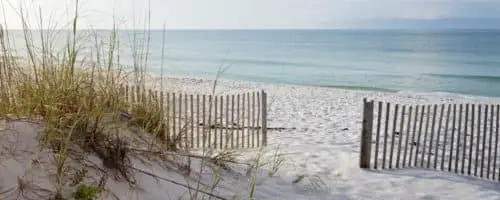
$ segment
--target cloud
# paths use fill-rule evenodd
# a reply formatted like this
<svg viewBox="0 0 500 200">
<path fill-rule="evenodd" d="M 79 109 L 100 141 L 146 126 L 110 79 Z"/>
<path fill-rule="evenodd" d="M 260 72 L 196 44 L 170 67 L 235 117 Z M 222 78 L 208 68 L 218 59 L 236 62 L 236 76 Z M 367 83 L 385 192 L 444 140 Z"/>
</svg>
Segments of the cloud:
<svg viewBox="0 0 500 200">
<path fill-rule="evenodd" d="M 500 18 L 500 1 L 495 0 L 347 0 L 210 0 L 151 0 L 151 28 L 161 28 L 165 22 L 167 28 L 331 28 L 340 27 L 357 21 L 370 20 L 403 19 L 420 19 L 429 20 L 449 18 Z M 144 27 L 144 20 L 147 15 L 148 5 L 148 0 L 83 0 L 80 6 L 81 28 L 110 28 L 113 23 L 117 23 L 123 28 Z M 62 25 L 71 21 L 74 9 L 74 0 L 1 0 L 0 7 L 5 8 L 0 11 L 8 25 L 13 28 L 20 28 L 21 24 L 18 16 L 14 11 L 23 6 L 31 16 L 29 20 L 31 24 L 36 23 L 36 14 L 41 8 L 45 21 L 56 21 Z"/>
</svg>

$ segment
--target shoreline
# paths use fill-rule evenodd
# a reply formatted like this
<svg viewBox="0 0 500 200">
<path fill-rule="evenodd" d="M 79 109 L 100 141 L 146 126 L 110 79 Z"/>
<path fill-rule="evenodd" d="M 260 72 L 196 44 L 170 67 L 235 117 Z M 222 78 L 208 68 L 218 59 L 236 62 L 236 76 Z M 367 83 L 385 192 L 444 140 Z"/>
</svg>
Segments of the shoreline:
<svg viewBox="0 0 500 200">
<path fill-rule="evenodd" d="M 370 96 L 374 96 L 378 97 L 387 95 L 390 96 L 406 96 L 414 98 L 430 98 L 461 99 L 466 101 L 477 101 L 477 100 L 490 102 L 493 101 L 499 101 L 495 103 L 500 103 L 500 97 L 465 94 L 460 93 L 442 92 L 427 92 L 405 91 L 388 91 L 363 89 L 367 87 L 347 87 L 325 86 L 299 84 L 273 83 L 254 81 L 238 80 L 226 78 L 219 78 L 215 90 L 215 94 L 231 94 L 241 92 L 249 92 L 259 90 L 263 90 L 267 92 L 274 93 L 279 90 L 285 90 L 289 91 L 298 90 L 306 90 L 310 89 L 317 90 L 321 90 L 336 93 L 364 93 L 370 101 Z M 164 90 L 174 92 L 184 92 L 206 94 L 210 94 L 211 92 L 214 80 L 206 77 L 174 75 L 165 75 L 163 78 L 164 86 Z M 154 75 L 148 74 L 148 85 L 155 89 L 159 90 L 161 77 L 158 75 Z M 361 102 L 362 98 L 358 100 Z"/>
</svg>

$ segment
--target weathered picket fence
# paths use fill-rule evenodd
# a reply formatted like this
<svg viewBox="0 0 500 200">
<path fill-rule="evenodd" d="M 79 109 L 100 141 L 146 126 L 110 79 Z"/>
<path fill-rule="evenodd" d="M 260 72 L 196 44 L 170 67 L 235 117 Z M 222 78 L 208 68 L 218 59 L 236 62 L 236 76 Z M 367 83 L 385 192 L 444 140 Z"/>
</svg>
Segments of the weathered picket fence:
<svg viewBox="0 0 500 200">
<path fill-rule="evenodd" d="M 360 160 L 360 168 L 388 169 L 395 168 L 418 168 L 435 169 L 500 181 L 499 140 L 499 125 L 500 105 L 449 104 L 435 105 L 403 105 L 380 102 L 368 101 L 364 98 L 364 104 Z"/>
<path fill-rule="evenodd" d="M 129 102 L 136 103 L 141 103 L 156 102 L 164 114 L 163 118 L 168 126 L 166 132 L 168 137 L 172 138 L 183 137 L 186 142 L 185 146 L 192 148 L 253 148 L 267 145 L 267 93 L 263 91 L 238 94 L 225 95 L 185 94 L 181 93 L 146 90 L 136 86 L 123 86 L 122 91 L 125 97 Z"/>
</svg>

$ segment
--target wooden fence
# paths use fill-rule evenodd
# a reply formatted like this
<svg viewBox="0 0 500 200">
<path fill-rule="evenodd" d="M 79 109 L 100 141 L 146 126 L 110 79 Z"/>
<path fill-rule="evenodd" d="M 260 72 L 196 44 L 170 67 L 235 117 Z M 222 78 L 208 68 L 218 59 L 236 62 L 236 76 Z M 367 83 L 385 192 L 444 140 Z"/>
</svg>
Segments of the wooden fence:
<svg viewBox="0 0 500 200">
<path fill-rule="evenodd" d="M 182 137 L 186 147 L 195 148 L 252 148 L 267 145 L 267 93 L 263 91 L 219 96 L 213 95 L 187 94 L 147 90 L 142 90 L 138 87 L 132 86 L 122 86 L 122 92 L 128 101 L 133 103 L 140 104 L 155 103 L 161 111 L 167 130 L 165 130 L 167 138 L 177 138 Z"/>
<path fill-rule="evenodd" d="M 418 168 L 435 169 L 500 181 L 500 159 L 498 159 L 499 151 L 499 127 L 500 105 L 449 104 L 443 105 L 402 105 L 380 102 L 368 101 L 364 98 L 364 104 L 360 160 L 360 168 L 388 169 L 395 168 Z"/>
</svg>

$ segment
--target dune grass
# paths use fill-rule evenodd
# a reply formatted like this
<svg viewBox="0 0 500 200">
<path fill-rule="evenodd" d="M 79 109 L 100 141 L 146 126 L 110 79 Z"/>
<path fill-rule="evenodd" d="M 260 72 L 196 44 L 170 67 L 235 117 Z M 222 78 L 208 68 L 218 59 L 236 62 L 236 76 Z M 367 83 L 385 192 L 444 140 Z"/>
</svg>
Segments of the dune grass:
<svg viewBox="0 0 500 200">
<path fill-rule="evenodd" d="M 45 199 L 98 199 L 99 195 L 106 190 L 106 180 L 111 176 L 118 180 L 134 184 L 133 170 L 148 174 L 130 165 L 130 158 L 140 153 L 142 158 L 154 160 L 176 166 L 188 175 L 192 172 L 191 158 L 201 159 L 199 174 L 206 165 L 212 167 L 214 172 L 214 180 L 209 189 L 203 188 L 200 179 L 193 185 L 188 185 L 152 174 L 148 175 L 185 187 L 188 195 L 187 199 L 203 199 L 208 196 L 213 199 L 226 199 L 216 195 L 216 189 L 221 180 L 221 170 L 230 170 L 232 163 L 245 164 L 248 168 L 247 174 L 252 177 L 248 187 L 249 195 L 240 199 L 254 199 L 257 171 L 266 166 L 270 166 L 269 177 L 276 175 L 284 160 L 283 155 L 276 151 L 270 163 L 264 163 L 262 151 L 257 154 L 254 163 L 237 163 L 238 152 L 232 150 L 216 151 L 204 148 L 201 156 L 190 153 L 191 149 L 179 148 L 185 141 L 182 137 L 169 140 L 165 137 L 169 130 L 158 101 L 146 104 L 133 104 L 124 98 L 123 85 L 134 85 L 146 91 L 147 85 L 149 42 L 149 24 L 139 32 L 133 31 L 132 37 L 133 68 L 126 68 L 120 62 L 120 44 L 118 26 L 113 26 L 108 35 L 104 36 L 92 31 L 82 32 L 77 30 L 79 19 L 77 2 L 69 32 L 62 32 L 55 28 L 35 31 L 35 26 L 28 23 L 22 10 L 19 15 L 23 23 L 24 53 L 13 51 L 7 25 L 0 29 L 0 118 L 26 118 L 43 122 L 45 128 L 39 138 L 42 149 L 49 149 L 52 153 L 52 164 L 56 170 L 54 188 Z M 84 181 L 89 169 L 82 161 L 79 166 L 71 165 L 70 160 L 84 160 L 90 155 L 98 155 L 109 174 L 102 177 L 98 182 L 90 183 Z M 143 130 L 139 136 L 123 134 L 123 112 L 132 116 L 127 122 L 127 128 L 134 127 Z M 214 93 L 221 71 L 219 71 L 213 85 L 212 93 Z M 140 40 L 135 34 L 146 34 L 146 39 Z M 39 30 L 44 28 L 42 16 L 40 16 Z M 55 45 L 62 38 L 66 39 L 63 45 Z M 19 181 L 18 190 L 22 190 L 24 181 Z M 131 143 L 130 137 L 142 142 Z M 90 56 L 81 52 L 85 51 L 90 52 Z"/>
</svg>

